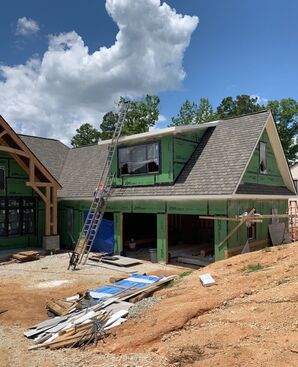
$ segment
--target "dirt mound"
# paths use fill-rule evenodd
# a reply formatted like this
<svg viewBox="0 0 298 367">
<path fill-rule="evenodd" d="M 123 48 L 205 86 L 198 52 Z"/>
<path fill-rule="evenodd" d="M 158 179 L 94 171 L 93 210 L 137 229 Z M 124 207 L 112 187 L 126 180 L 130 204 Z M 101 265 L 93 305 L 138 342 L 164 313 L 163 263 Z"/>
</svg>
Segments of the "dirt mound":
<svg viewBox="0 0 298 367">
<path fill-rule="evenodd" d="M 298 273 L 298 243 L 286 246 L 277 247 L 239 256 L 213 264 L 180 280 L 172 288 L 164 289 L 155 295 L 164 299 L 140 318 L 128 321 L 116 330 L 108 339 L 104 347 L 104 352 L 121 353 L 139 353 L 152 351 L 167 358 L 172 366 L 214 366 L 249 365 L 293 366 L 298 364 L 298 328 L 297 311 L 298 289 L 297 283 Z M 213 287 L 203 288 L 197 275 L 210 272 L 217 282 Z"/>
</svg>

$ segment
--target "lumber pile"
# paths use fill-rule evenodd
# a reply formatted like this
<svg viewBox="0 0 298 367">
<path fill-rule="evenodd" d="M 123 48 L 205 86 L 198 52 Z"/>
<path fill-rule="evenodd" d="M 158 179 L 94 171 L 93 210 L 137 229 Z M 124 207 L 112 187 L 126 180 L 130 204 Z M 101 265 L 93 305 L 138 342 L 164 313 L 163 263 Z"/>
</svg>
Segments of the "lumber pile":
<svg viewBox="0 0 298 367">
<path fill-rule="evenodd" d="M 57 316 L 63 316 L 71 313 L 75 311 L 77 306 L 79 302 L 79 299 L 74 300 L 60 299 L 51 299 L 46 305 L 46 309 L 52 313 Z"/>
<path fill-rule="evenodd" d="M 38 260 L 40 259 L 40 254 L 36 251 L 24 251 L 12 255 L 11 260 L 16 260 L 16 262 L 20 262 L 19 263 L 31 261 Z"/>
<path fill-rule="evenodd" d="M 122 286 L 116 285 L 119 281 L 111 285 L 115 288 L 118 287 L 118 293 L 109 295 L 103 299 L 98 300 L 96 304 L 82 310 L 77 310 L 76 302 L 80 302 L 72 297 L 68 300 L 51 300 L 47 305 L 48 309 L 61 315 L 33 326 L 23 333 L 25 336 L 33 339 L 34 345 L 28 348 L 31 350 L 42 348 L 46 348 L 55 349 L 67 347 L 82 347 L 91 344 L 95 344 L 100 340 L 104 339 L 108 330 L 121 324 L 126 321 L 126 317 L 129 309 L 134 303 L 146 297 L 150 296 L 156 291 L 168 283 L 176 278 L 176 276 L 161 277 L 156 280 L 147 280 L 147 285 L 143 286 L 145 276 L 133 277 L 123 280 L 127 286 Z M 89 291 L 90 295 L 94 294 L 95 298 L 100 293 L 98 288 L 93 291 Z M 147 278 L 156 278 L 152 276 Z"/>
</svg>

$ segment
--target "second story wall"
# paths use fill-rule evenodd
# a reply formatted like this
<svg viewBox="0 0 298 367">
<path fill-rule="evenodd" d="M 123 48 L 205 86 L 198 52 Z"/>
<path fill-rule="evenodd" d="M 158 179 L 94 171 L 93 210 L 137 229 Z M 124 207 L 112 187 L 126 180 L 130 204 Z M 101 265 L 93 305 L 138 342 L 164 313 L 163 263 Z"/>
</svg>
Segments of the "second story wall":
<svg viewBox="0 0 298 367">
<path fill-rule="evenodd" d="M 173 184 L 185 166 L 196 148 L 204 133 L 201 129 L 197 131 L 189 133 L 180 133 L 175 135 L 166 135 L 153 139 L 149 139 L 144 142 L 130 144 L 126 143 L 118 146 L 117 154 L 115 156 L 112 163 L 112 171 L 115 175 L 114 184 L 117 186 L 147 186 L 168 184 Z M 121 161 L 119 149 L 130 147 L 136 147 L 144 145 L 149 145 L 152 143 L 158 144 L 159 150 L 159 168 L 158 172 L 151 172 L 143 174 L 138 173 L 136 174 L 121 173 Z"/>
</svg>

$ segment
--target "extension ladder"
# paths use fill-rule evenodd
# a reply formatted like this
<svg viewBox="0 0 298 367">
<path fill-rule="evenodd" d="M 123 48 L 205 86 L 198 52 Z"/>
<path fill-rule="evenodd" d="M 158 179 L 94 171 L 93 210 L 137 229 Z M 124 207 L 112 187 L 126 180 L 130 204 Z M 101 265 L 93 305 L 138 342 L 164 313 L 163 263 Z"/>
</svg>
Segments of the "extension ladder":
<svg viewBox="0 0 298 367">
<path fill-rule="evenodd" d="M 298 200 L 289 199 L 289 230 L 292 241 L 296 241 L 297 239 L 298 220 L 297 216 L 298 208 Z"/>
<path fill-rule="evenodd" d="M 79 237 L 74 250 L 71 254 L 68 268 L 69 270 L 72 266 L 75 270 L 77 265 L 81 263 L 85 264 L 87 260 L 104 215 L 107 201 L 113 183 L 114 175 L 110 171 L 111 166 L 114 155 L 117 148 L 118 142 L 126 117 L 129 106 L 129 102 L 125 101 L 121 101 L 120 112 L 110 144 L 108 146 L 108 153 L 98 185 L 94 195 L 93 201 L 91 205 Z"/>
</svg>

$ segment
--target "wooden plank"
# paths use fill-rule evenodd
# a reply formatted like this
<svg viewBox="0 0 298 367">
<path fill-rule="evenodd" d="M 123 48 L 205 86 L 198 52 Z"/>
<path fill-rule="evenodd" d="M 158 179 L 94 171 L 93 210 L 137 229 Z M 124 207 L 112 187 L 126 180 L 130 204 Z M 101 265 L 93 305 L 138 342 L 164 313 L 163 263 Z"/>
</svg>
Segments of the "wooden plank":
<svg viewBox="0 0 298 367">
<path fill-rule="evenodd" d="M 218 245 L 218 249 L 219 248 L 236 232 L 237 232 L 240 227 L 249 220 L 250 220 L 252 215 L 253 215 L 255 211 L 254 207 L 247 215 L 248 216 L 243 217 L 242 221 L 233 229 L 230 232 Z"/>
<path fill-rule="evenodd" d="M 177 258 L 177 261 L 181 263 L 197 265 L 202 267 L 210 265 L 213 261 L 204 260 L 198 257 L 199 256 L 194 256 L 184 257 L 182 256 Z"/>
<path fill-rule="evenodd" d="M 139 264 L 143 263 L 141 260 L 129 258 L 128 257 L 116 256 L 114 257 L 118 258 L 117 260 L 113 260 L 105 259 L 104 256 L 101 260 L 102 263 L 106 263 L 112 265 L 119 266 L 128 267 Z"/>
</svg>

